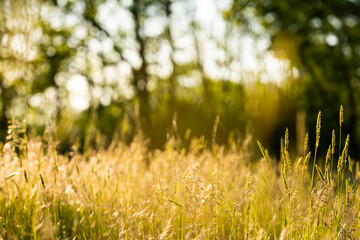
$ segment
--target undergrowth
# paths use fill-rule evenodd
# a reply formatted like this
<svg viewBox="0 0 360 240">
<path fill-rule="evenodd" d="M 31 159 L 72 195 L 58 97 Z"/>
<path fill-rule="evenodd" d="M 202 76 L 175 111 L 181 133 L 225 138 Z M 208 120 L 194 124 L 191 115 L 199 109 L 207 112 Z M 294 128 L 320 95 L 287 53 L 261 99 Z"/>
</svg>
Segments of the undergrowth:
<svg viewBox="0 0 360 240">
<path fill-rule="evenodd" d="M 2 148 L 0 160 L 0 234 L 3 239 L 356 239 L 360 239 L 359 212 L 360 208 L 359 191 L 359 164 L 354 162 L 348 155 L 349 137 L 343 145 L 336 146 L 334 130 L 331 141 L 321 140 L 330 146 L 325 157 L 317 156 L 317 149 L 320 143 L 321 117 L 320 112 L 317 121 L 315 146 L 308 147 L 306 135 L 303 156 L 292 158 L 289 153 L 289 134 L 287 130 L 282 141 L 281 160 L 272 159 L 267 150 L 258 142 L 262 158 L 253 164 L 250 145 L 251 139 L 247 138 L 240 142 L 231 142 L 228 148 L 217 145 L 215 141 L 218 118 L 213 130 L 212 148 L 205 148 L 203 138 L 193 140 L 187 149 L 181 148 L 175 137 L 169 140 L 164 151 L 149 152 L 140 136 L 129 147 L 117 141 L 107 149 L 78 154 L 75 149 L 71 157 L 56 154 L 56 146 L 50 134 L 41 139 L 27 139 L 25 123 L 11 122 L 6 143 Z M 343 116 L 340 110 L 340 136 Z M 307 149 L 313 149 L 313 154 Z"/>
</svg>

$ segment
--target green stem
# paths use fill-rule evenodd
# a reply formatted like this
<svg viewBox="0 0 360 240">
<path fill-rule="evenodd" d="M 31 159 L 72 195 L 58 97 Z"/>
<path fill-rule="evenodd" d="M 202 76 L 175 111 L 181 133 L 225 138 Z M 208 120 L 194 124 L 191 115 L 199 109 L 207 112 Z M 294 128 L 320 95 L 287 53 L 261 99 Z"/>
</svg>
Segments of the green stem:
<svg viewBox="0 0 360 240">
<path fill-rule="evenodd" d="M 314 160 L 313 164 L 312 177 L 311 182 L 311 186 L 310 190 L 312 190 L 314 183 L 314 178 L 315 166 L 316 162 L 317 148 L 315 148 Z"/>
<path fill-rule="evenodd" d="M 340 125 L 339 136 L 339 157 L 340 159 L 341 151 L 341 127 Z"/>
</svg>

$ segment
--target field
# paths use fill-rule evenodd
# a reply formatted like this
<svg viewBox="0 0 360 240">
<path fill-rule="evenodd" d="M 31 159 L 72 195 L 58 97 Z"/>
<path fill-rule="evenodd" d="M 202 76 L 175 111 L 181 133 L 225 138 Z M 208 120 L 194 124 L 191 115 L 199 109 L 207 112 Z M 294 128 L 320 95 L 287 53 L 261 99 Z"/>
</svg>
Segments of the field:
<svg viewBox="0 0 360 240">
<path fill-rule="evenodd" d="M 0 174 L 0 234 L 3 239 L 360 239 L 359 216 L 360 205 L 359 194 L 359 165 L 348 156 L 349 139 L 342 143 L 334 141 L 341 135 L 342 117 L 340 113 L 340 131 L 333 133 L 333 139 L 320 139 L 321 117 L 319 113 L 316 132 L 316 146 L 308 146 L 306 138 L 304 152 L 300 157 L 290 157 L 287 130 L 282 143 L 282 159 L 273 159 L 259 141 L 257 146 L 251 146 L 251 137 L 238 141 L 230 142 L 227 147 L 217 145 L 215 140 L 206 147 L 203 139 L 194 139 L 186 146 L 177 137 L 170 138 L 164 151 L 148 151 L 144 140 L 138 136 L 130 146 L 115 141 L 108 149 L 93 150 L 80 155 L 75 148 L 69 156 L 58 155 L 55 150 L 55 144 L 50 134 L 42 139 L 28 139 L 25 132 L 25 126 L 14 121 L 9 130 L 8 142 L 2 147 Z M 327 156 L 316 156 L 318 144 L 330 144 Z M 263 157 L 254 161 L 254 151 L 261 152 Z"/>
</svg>

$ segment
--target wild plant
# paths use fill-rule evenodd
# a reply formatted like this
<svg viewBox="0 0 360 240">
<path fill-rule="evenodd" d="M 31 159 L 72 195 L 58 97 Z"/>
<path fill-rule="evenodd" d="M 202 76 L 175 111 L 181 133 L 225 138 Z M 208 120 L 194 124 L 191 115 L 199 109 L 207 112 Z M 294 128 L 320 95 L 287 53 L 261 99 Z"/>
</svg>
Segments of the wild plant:
<svg viewBox="0 0 360 240">
<path fill-rule="evenodd" d="M 0 236 L 4 239 L 96 239 L 100 238 L 115 239 L 354 239 L 360 238 L 359 201 L 359 163 L 349 157 L 350 139 L 348 135 L 337 160 L 334 130 L 325 156 L 318 155 L 320 141 L 321 115 L 319 113 L 315 133 L 315 146 L 308 148 L 309 134 L 304 138 L 304 149 L 297 158 L 293 153 L 289 141 L 291 133 L 286 129 L 282 144 L 280 162 L 273 158 L 261 143 L 257 142 L 262 158 L 255 162 L 251 138 L 231 142 L 229 147 L 216 144 L 216 133 L 220 118 L 216 117 L 210 149 L 204 138 L 194 139 L 187 136 L 188 145 L 178 145 L 179 141 L 171 138 L 163 151 L 148 151 L 143 137 L 137 137 L 130 146 L 120 142 L 114 142 L 109 149 L 92 150 L 84 154 L 74 151 L 70 161 L 68 156 L 55 153 L 56 140 L 47 139 L 48 151 L 43 151 L 44 144 L 33 138 L 27 139 L 26 126 L 15 120 L 10 124 L 8 139 L 2 150 L 0 172 L 0 218 Z"/>
</svg>

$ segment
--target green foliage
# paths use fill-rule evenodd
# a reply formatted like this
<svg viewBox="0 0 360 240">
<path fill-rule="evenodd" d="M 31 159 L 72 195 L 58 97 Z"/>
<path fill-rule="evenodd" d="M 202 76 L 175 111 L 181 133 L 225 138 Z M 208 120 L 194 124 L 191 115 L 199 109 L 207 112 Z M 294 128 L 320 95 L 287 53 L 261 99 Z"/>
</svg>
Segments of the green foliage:
<svg viewBox="0 0 360 240">
<path fill-rule="evenodd" d="M 299 70 L 299 75 L 293 86 L 302 90 L 296 95 L 298 107 L 304 109 L 313 115 L 308 119 L 312 119 L 318 109 L 322 109 L 330 115 L 329 120 L 335 122 L 338 107 L 342 104 L 350 113 L 345 127 L 349 132 L 359 128 L 359 82 L 360 78 L 359 63 L 360 59 L 359 44 L 360 35 L 358 30 L 360 22 L 358 16 L 360 9 L 360 1 L 340 1 L 336 0 L 324 1 L 271 0 L 267 1 L 258 0 L 254 1 L 242 0 L 233 1 L 232 7 L 224 14 L 228 20 L 240 24 L 247 25 L 249 30 L 260 36 L 269 33 L 271 40 L 270 50 L 278 57 L 289 60 L 292 66 Z M 353 152 L 357 154 L 360 135 L 355 131 L 351 138 L 354 147 Z M 263 31 L 257 31 L 258 28 L 252 28 L 254 20 L 264 27 Z M 312 128 L 311 121 L 306 125 Z"/>
</svg>

